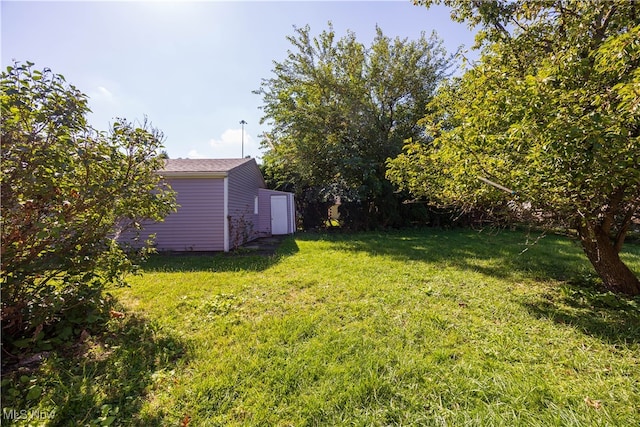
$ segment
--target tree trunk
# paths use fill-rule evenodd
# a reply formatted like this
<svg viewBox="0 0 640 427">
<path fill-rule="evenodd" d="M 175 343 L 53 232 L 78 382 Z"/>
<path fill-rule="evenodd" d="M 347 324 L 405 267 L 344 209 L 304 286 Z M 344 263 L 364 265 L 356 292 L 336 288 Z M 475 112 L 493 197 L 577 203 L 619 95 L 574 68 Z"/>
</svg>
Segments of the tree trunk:
<svg viewBox="0 0 640 427">
<path fill-rule="evenodd" d="M 614 243 L 609 236 L 600 225 L 594 225 L 589 224 L 579 227 L 579 234 L 583 249 L 589 260 L 597 273 L 603 281 L 605 287 L 611 291 L 633 296 L 640 295 L 640 281 L 621 259 Z"/>
</svg>

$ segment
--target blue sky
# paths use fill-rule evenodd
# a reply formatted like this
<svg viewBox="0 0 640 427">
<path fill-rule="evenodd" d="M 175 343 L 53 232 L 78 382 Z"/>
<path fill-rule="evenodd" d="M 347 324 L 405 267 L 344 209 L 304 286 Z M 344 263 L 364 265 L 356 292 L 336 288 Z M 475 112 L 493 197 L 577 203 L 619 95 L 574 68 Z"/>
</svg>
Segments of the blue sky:
<svg viewBox="0 0 640 427">
<path fill-rule="evenodd" d="M 63 2 L 1 1 L 1 60 L 3 69 L 14 60 L 35 62 L 37 68 L 49 67 L 89 96 L 92 126 L 105 131 L 116 116 L 140 120 L 146 115 L 153 125 L 164 132 L 166 149 L 171 157 L 233 158 L 241 156 L 241 120 L 245 120 L 244 153 L 260 159 L 259 135 L 269 128 L 260 124 L 262 99 L 251 92 L 260 87 L 261 79 L 270 77 L 274 60 L 282 61 L 291 45 L 285 37 L 293 34 L 293 27 L 309 24 L 314 35 L 327 28 L 327 22 L 331 21 L 338 36 L 346 34 L 347 29 L 354 31 L 359 41 L 368 46 L 374 37 L 377 23 L 387 36 L 417 39 L 424 30 L 428 35 L 433 29 L 443 39 L 448 52 L 454 52 L 461 44 L 469 48 L 473 43 L 473 34 L 465 25 L 451 22 L 448 9 L 441 7 L 429 9 L 414 6 L 411 1 L 355 1 L 222 2 L 212 1 L 188 2 L 95 2 L 89 1 Z"/>
</svg>

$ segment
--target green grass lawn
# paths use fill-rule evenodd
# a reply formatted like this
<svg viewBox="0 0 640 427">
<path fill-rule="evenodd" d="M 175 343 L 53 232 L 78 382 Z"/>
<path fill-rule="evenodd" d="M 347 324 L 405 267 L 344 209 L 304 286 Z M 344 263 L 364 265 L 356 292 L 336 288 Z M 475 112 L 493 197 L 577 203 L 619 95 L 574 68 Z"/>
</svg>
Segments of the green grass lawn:
<svg viewBox="0 0 640 427">
<path fill-rule="evenodd" d="M 238 256 L 157 256 L 146 265 L 144 275 L 131 278 L 131 287 L 113 291 L 126 317 L 112 319 L 106 336 L 92 339 L 73 358 L 51 357 L 43 364 L 44 376 L 22 378 L 40 388 L 24 405 L 55 411 L 59 424 L 203 426 L 253 425 L 276 426 L 334 425 L 519 426 L 638 426 L 640 415 L 640 300 L 622 299 L 596 290 L 596 280 L 579 247 L 565 238 L 547 235 L 534 246 L 526 245 L 537 238 L 520 232 L 482 233 L 466 230 L 433 230 L 343 235 L 302 234 L 285 241 L 276 257 Z M 640 272 L 640 245 L 627 245 L 624 258 L 636 272 Z"/>
</svg>

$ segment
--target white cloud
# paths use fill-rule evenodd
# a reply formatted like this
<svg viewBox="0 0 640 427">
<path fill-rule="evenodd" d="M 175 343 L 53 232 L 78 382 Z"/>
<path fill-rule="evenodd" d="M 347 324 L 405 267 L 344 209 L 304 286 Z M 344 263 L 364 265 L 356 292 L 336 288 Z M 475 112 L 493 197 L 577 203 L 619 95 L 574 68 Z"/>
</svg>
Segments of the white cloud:
<svg viewBox="0 0 640 427">
<path fill-rule="evenodd" d="M 116 106 L 120 103 L 117 98 L 112 91 L 104 86 L 98 86 L 88 94 L 89 96 L 91 105 L 99 104 L 101 106 Z"/>
<path fill-rule="evenodd" d="M 242 129 L 226 129 L 219 138 L 214 138 L 209 141 L 210 146 L 214 149 L 214 158 L 240 158 L 242 155 Z M 260 155 L 259 144 L 252 136 L 245 131 L 244 136 L 244 155 L 247 156 L 256 157 Z"/>
<path fill-rule="evenodd" d="M 155 125 L 153 111 L 143 102 L 139 99 L 126 93 L 117 82 L 104 79 L 100 79 L 92 83 L 92 89 L 88 92 L 89 102 L 89 106 L 91 110 L 89 117 L 91 124 L 98 129 L 105 129 L 118 117 L 125 118 L 129 120 L 141 120 L 146 116 L 150 117 L 151 122 Z"/>
<path fill-rule="evenodd" d="M 106 88 L 102 86 L 99 86 L 97 89 L 98 93 L 105 99 L 112 101 L 114 100 L 114 95 Z"/>
<path fill-rule="evenodd" d="M 194 159 L 206 158 L 206 156 L 199 153 L 197 150 L 193 149 L 189 151 L 187 155 L 187 158 Z"/>
</svg>

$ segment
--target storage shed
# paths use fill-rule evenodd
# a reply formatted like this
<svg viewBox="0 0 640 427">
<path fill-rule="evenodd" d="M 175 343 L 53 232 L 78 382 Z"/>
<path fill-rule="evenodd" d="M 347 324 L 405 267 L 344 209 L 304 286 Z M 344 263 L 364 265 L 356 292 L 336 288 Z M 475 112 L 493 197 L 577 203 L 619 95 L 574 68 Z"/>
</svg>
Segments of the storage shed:
<svg viewBox="0 0 640 427">
<path fill-rule="evenodd" d="M 143 239 L 150 234 L 155 234 L 155 247 L 161 251 L 227 251 L 256 238 L 273 235 L 292 234 L 295 230 L 295 215 L 294 194 L 267 189 L 260 170 L 255 160 L 251 158 L 242 159 L 166 159 L 164 169 L 159 172 L 176 193 L 177 202 L 179 206 L 176 212 L 168 215 L 163 222 L 144 223 L 141 235 Z"/>
</svg>

